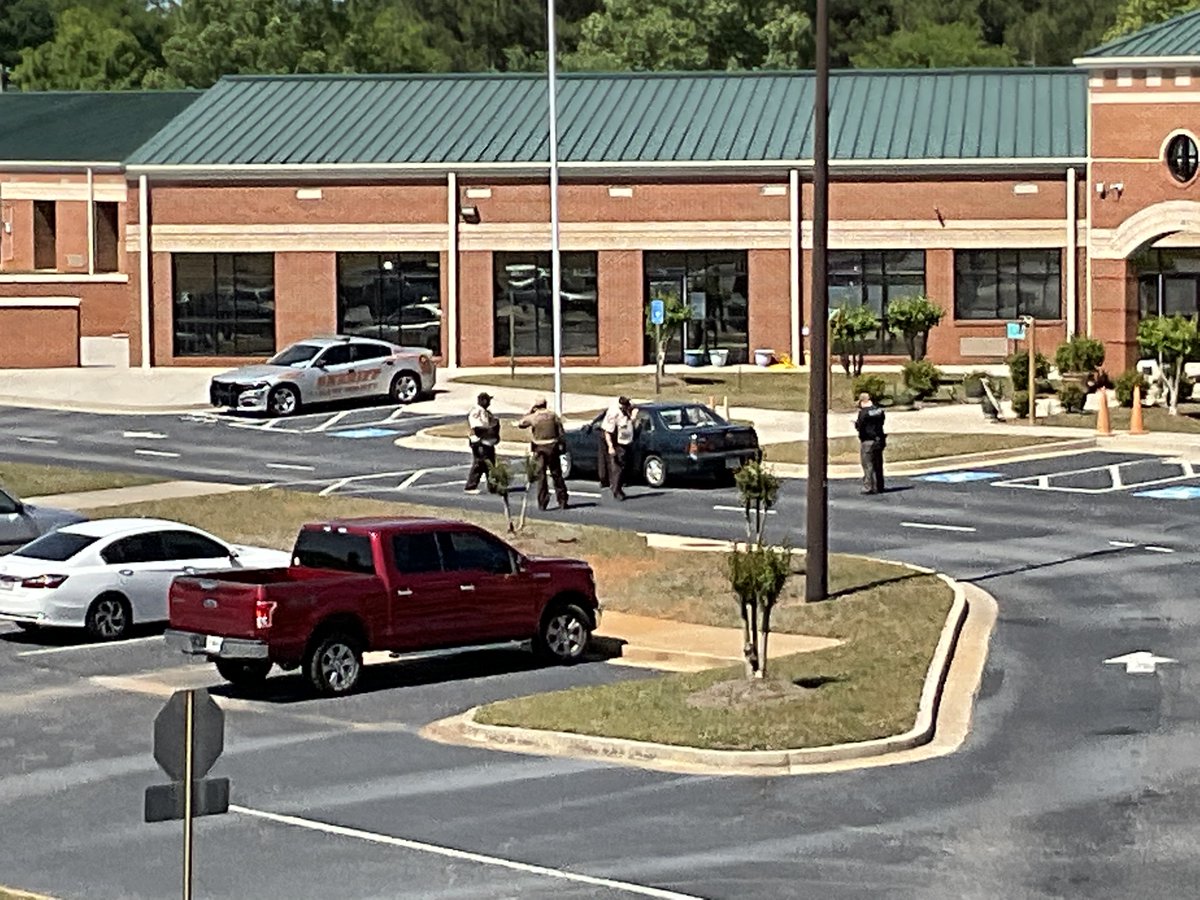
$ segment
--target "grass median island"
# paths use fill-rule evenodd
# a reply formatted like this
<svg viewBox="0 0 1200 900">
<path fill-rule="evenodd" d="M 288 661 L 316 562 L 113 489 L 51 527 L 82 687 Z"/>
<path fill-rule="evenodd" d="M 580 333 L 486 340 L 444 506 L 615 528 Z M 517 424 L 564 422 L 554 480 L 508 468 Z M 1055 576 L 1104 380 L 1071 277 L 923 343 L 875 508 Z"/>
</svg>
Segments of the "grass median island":
<svg viewBox="0 0 1200 900">
<path fill-rule="evenodd" d="M 1200 404 L 1192 403 L 1180 403 L 1178 415 L 1171 416 L 1164 407 L 1147 407 L 1142 410 L 1145 428 L 1151 433 L 1162 432 L 1200 434 Z M 1038 422 L 1042 425 L 1072 427 L 1091 430 L 1096 429 L 1097 415 L 1094 411 L 1084 413 L 1062 413 L 1048 417 L 1039 418 Z M 1117 407 L 1110 410 L 1111 427 L 1116 431 L 1128 431 L 1130 423 L 1131 410 L 1123 407 Z"/>
<path fill-rule="evenodd" d="M 734 368 L 699 374 L 669 374 L 657 399 L 673 401 L 707 402 L 712 396 L 720 406 L 727 395 L 731 406 L 737 406 L 804 411 L 808 408 L 809 377 L 807 372 L 787 371 L 767 371 L 754 367 L 746 367 L 740 377 Z M 653 373 L 636 373 L 608 374 L 567 372 L 563 375 L 563 388 L 565 392 L 611 396 L 626 395 L 642 400 L 655 398 Z M 553 375 L 519 373 L 514 377 L 504 374 L 460 377 L 453 380 L 465 383 L 487 385 L 499 390 L 507 386 L 545 391 L 549 396 L 553 391 Z M 849 379 L 839 372 L 830 372 L 830 396 L 832 409 L 849 411 L 854 408 Z"/>
<path fill-rule="evenodd" d="M 0 462 L 0 486 L 20 497 L 32 497 L 56 494 L 76 493 L 159 483 L 167 479 L 159 477 L 121 472 L 81 469 L 52 465 Z"/>
<path fill-rule="evenodd" d="M 890 433 L 887 438 L 886 461 L 892 463 L 1025 448 L 1060 442 L 1071 438 L 1026 435 L 1013 433 L 904 433 Z M 767 462 L 807 464 L 807 442 L 795 441 L 763 446 Z M 857 464 L 859 460 L 859 440 L 855 437 L 839 437 L 829 440 L 829 460 L 831 464 Z"/>
<path fill-rule="evenodd" d="M 498 416 L 501 426 L 500 437 L 501 441 L 530 443 L 530 431 L 517 428 L 518 417 Z M 468 438 L 469 428 L 465 420 L 431 427 L 424 432 L 430 436 L 461 439 L 465 442 Z M 601 410 L 591 412 L 571 413 L 563 416 L 565 427 L 570 429 L 591 421 Z"/>
<path fill-rule="evenodd" d="M 831 600 L 818 604 L 804 603 L 803 556 L 796 554 L 794 573 L 773 615 L 773 632 L 832 637 L 845 642 L 831 649 L 771 660 L 769 676 L 786 682 L 789 692 L 778 702 L 756 704 L 720 703 L 713 709 L 689 705 L 690 697 L 741 676 L 740 668 L 680 676 L 654 677 L 601 688 L 581 689 L 493 704 L 482 712 L 480 721 L 715 748 L 770 749 L 816 746 L 881 737 L 907 730 L 915 719 L 922 684 L 952 601 L 952 591 L 938 578 L 891 564 L 844 556 L 831 557 Z M 700 624 L 740 627 L 739 611 L 725 577 L 725 553 L 652 549 L 634 532 L 537 520 L 511 541 L 527 553 L 580 557 L 592 564 L 605 609 Z M 501 534 L 505 524 L 501 512 L 483 514 L 367 499 L 332 497 L 274 489 L 153 502 L 103 509 L 104 516 L 156 516 L 188 522 L 230 540 L 287 549 L 301 524 L 335 517 L 415 515 L 461 517 Z"/>
</svg>

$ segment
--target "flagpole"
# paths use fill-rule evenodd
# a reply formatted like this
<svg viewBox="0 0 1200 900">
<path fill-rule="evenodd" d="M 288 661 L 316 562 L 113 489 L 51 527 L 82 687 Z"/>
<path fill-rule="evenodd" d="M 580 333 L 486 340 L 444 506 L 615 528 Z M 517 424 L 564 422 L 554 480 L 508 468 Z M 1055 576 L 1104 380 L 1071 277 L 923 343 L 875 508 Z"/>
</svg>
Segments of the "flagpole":
<svg viewBox="0 0 1200 900">
<path fill-rule="evenodd" d="M 549 128 L 549 164 L 551 243 L 551 301 L 553 336 L 554 396 L 554 411 L 561 415 L 563 410 L 562 393 L 562 334 L 561 283 L 562 279 L 559 224 L 559 180 L 557 98 L 556 31 L 555 0 L 547 0 Z"/>
</svg>

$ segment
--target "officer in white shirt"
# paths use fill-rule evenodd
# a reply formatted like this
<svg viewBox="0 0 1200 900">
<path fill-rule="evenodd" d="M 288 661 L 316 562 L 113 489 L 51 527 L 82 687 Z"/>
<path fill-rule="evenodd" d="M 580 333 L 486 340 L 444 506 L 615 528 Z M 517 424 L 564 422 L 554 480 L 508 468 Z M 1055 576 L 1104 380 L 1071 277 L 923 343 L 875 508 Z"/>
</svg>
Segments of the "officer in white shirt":
<svg viewBox="0 0 1200 900">
<path fill-rule="evenodd" d="M 607 411 L 601 425 L 601 432 L 598 450 L 600 455 L 599 464 L 601 486 L 609 486 L 615 499 L 623 501 L 626 497 L 623 489 L 625 468 L 630 447 L 635 439 L 634 421 L 637 413 L 629 397 L 621 396 Z"/>
<path fill-rule="evenodd" d="M 477 404 L 468 415 L 469 443 L 472 453 L 473 461 L 464 491 L 477 491 L 481 478 L 486 477 L 489 466 L 496 462 L 496 449 L 500 436 L 500 423 L 496 416 L 490 412 L 491 395 L 485 392 L 478 395 Z"/>
</svg>

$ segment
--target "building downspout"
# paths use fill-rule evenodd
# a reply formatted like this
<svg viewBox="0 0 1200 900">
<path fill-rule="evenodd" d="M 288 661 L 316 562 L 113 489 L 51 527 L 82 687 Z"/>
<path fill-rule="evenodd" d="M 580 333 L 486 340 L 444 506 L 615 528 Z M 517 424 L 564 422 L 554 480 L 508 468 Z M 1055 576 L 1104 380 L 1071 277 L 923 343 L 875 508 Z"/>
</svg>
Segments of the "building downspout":
<svg viewBox="0 0 1200 900">
<path fill-rule="evenodd" d="M 799 170 L 791 169 L 789 175 L 789 199 L 790 221 L 789 237 L 790 245 L 790 335 L 791 357 L 794 364 L 799 365 L 804 362 L 804 353 L 801 338 L 801 222 L 800 218 L 801 210 Z"/>
<path fill-rule="evenodd" d="M 86 171 L 87 185 L 87 205 L 88 275 L 95 275 L 95 186 L 93 169 L 89 167 Z"/>
<path fill-rule="evenodd" d="M 1086 283 L 1085 288 L 1086 336 L 1093 337 L 1093 287 L 1092 258 L 1093 208 L 1094 193 L 1093 186 L 1093 117 L 1092 113 L 1091 90 L 1089 85 L 1087 120 L 1086 200 L 1085 204 L 1087 229 L 1086 236 L 1085 273 Z"/>
<path fill-rule="evenodd" d="M 1066 265 L 1065 269 L 1066 279 L 1066 293 L 1068 300 L 1066 307 L 1066 327 L 1068 339 L 1076 334 L 1078 329 L 1078 317 L 1077 313 L 1078 295 L 1077 285 L 1078 279 L 1078 246 L 1077 191 L 1078 173 L 1074 167 L 1067 169 L 1066 178 Z"/>
<path fill-rule="evenodd" d="M 149 212 L 150 211 L 148 177 L 142 174 L 139 179 L 139 252 L 140 314 L 140 338 L 141 368 L 146 369 L 150 368 L 151 362 L 151 264 L 150 255 L 151 249 Z"/>
<path fill-rule="evenodd" d="M 447 268 L 447 329 L 445 366 L 449 371 L 458 367 L 458 261 L 458 189 L 456 173 L 450 171 L 447 175 L 447 237 L 448 241 Z"/>
</svg>

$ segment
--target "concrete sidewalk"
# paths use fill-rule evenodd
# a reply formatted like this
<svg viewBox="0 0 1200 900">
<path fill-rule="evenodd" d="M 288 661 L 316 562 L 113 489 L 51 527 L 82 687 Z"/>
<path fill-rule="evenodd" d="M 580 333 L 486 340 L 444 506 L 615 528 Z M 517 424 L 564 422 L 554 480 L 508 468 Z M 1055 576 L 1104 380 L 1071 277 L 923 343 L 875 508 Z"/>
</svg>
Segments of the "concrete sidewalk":
<svg viewBox="0 0 1200 900">
<path fill-rule="evenodd" d="M 191 481 L 168 481 L 150 484 L 83 492 L 49 495 L 27 498 L 27 502 L 37 505 L 72 510 L 82 512 L 138 503 L 164 500 L 183 499 L 254 490 L 253 486 Z"/>
</svg>

